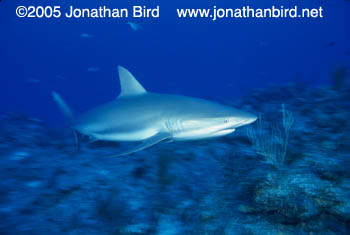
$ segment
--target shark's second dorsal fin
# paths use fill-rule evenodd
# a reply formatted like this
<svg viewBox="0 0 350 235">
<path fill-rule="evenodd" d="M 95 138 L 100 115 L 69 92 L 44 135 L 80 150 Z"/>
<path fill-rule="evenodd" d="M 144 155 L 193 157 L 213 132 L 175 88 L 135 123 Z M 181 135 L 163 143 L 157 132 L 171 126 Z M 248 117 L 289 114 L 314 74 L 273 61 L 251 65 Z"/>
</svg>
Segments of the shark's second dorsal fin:
<svg viewBox="0 0 350 235">
<path fill-rule="evenodd" d="M 118 66 L 118 67 L 120 82 L 121 91 L 119 97 L 123 97 L 139 95 L 143 94 L 147 92 L 143 87 L 136 79 L 128 70 L 121 66 Z"/>
</svg>

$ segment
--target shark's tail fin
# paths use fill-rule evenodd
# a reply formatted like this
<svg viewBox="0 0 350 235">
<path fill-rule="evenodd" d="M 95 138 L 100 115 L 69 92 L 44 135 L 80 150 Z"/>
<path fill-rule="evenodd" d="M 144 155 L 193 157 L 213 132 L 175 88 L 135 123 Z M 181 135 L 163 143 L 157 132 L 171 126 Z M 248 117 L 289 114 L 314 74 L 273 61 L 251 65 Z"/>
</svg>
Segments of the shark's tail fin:
<svg viewBox="0 0 350 235">
<path fill-rule="evenodd" d="M 69 107 L 61 97 L 59 94 L 53 91 L 52 90 L 52 95 L 54 100 L 57 104 L 60 109 L 64 115 L 68 123 L 71 124 L 71 122 L 73 118 L 73 114 L 70 108 Z"/>
<path fill-rule="evenodd" d="M 73 114 L 71 110 L 64 100 L 63 100 L 59 94 L 53 91 L 52 90 L 52 95 L 54 100 L 64 115 L 69 125 L 73 124 L 72 123 L 73 118 Z M 74 135 L 76 147 L 79 149 L 80 148 L 79 133 L 78 133 L 72 128 L 73 133 Z"/>
</svg>

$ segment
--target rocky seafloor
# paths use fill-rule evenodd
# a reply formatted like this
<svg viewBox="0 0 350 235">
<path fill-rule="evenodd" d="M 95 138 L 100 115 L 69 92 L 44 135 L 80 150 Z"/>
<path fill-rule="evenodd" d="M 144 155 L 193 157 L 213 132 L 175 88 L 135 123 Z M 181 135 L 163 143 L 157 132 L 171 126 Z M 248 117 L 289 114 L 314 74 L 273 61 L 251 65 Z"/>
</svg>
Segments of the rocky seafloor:
<svg viewBox="0 0 350 235">
<path fill-rule="evenodd" d="M 120 157 L 106 157 L 111 153 L 119 151 L 120 144 L 98 142 L 94 143 L 82 142 L 82 148 L 78 151 L 74 148 L 73 138 L 68 128 L 52 129 L 40 121 L 21 114 L 7 114 L 2 116 L 0 122 L 0 234 L 286 234 L 350 234 L 350 98 L 346 91 L 338 91 L 324 87 L 317 88 L 291 84 L 284 86 L 278 86 L 256 91 L 243 99 L 227 103 L 257 114 L 261 113 L 262 127 L 267 134 L 273 125 L 282 125 L 281 103 L 293 115 L 294 121 L 289 133 L 289 140 L 284 158 L 275 162 L 267 161 L 247 136 L 247 127 L 243 127 L 226 137 L 201 141 L 162 143 L 131 155 Z M 274 141 L 273 137 L 265 136 L 265 142 Z M 255 123 L 253 128 L 260 128 Z"/>
</svg>

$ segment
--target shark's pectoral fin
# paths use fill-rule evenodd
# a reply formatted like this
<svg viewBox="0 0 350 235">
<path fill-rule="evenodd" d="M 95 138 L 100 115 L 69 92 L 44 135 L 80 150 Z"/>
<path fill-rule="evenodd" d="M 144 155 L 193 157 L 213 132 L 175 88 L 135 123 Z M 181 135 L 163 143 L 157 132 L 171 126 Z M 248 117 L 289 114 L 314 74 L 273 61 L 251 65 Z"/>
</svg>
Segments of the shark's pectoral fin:
<svg viewBox="0 0 350 235">
<path fill-rule="evenodd" d="M 121 152 L 117 154 L 111 155 L 114 156 L 121 156 L 126 155 L 142 150 L 158 143 L 167 139 L 171 137 L 171 135 L 167 133 L 159 133 L 145 140 L 141 143 L 138 145 L 137 145 L 131 149 Z"/>
</svg>

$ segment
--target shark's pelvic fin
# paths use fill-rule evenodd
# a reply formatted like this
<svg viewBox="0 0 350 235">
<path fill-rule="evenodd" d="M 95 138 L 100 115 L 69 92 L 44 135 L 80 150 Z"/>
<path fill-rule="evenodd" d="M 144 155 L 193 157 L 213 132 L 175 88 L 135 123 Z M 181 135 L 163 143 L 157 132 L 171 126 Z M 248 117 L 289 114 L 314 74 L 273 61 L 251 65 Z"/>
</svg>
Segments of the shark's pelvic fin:
<svg viewBox="0 0 350 235">
<path fill-rule="evenodd" d="M 144 149 L 154 145 L 158 143 L 171 137 L 171 135 L 167 133 L 159 133 L 145 140 L 141 143 L 130 149 L 117 154 L 112 155 L 113 157 L 117 156 L 121 156 L 130 154 Z"/>
<path fill-rule="evenodd" d="M 120 97 L 132 96 L 144 94 L 147 92 L 143 87 L 136 79 L 128 70 L 121 66 L 118 66 L 119 75 L 120 81 L 121 92 L 119 96 Z"/>
</svg>

